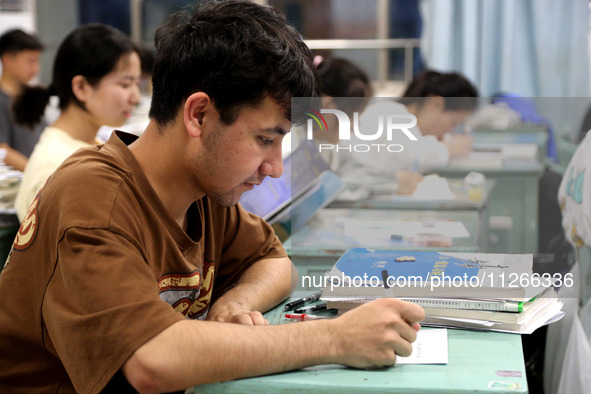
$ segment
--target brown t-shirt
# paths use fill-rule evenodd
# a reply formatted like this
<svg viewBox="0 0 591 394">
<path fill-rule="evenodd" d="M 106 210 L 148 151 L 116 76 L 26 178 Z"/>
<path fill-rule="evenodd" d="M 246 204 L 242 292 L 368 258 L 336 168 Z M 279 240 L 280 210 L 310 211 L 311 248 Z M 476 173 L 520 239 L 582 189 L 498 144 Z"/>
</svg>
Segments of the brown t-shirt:
<svg viewBox="0 0 591 394">
<path fill-rule="evenodd" d="M 172 324 L 186 318 L 203 318 L 211 301 L 215 301 L 252 263 L 262 258 L 282 257 L 286 254 L 271 228 L 259 218 L 248 213 L 238 205 L 230 208 L 218 206 L 206 197 L 194 203 L 189 210 L 187 233 L 183 231 L 167 213 L 132 154 L 120 138 L 113 136 L 105 145 L 81 150 L 66 160 L 40 191 L 21 225 L 6 266 L 0 278 L 0 392 L 72 392 L 95 393 L 103 389 L 132 353 L 140 346 Z M 120 134 L 121 139 L 131 139 L 128 135 Z"/>
</svg>

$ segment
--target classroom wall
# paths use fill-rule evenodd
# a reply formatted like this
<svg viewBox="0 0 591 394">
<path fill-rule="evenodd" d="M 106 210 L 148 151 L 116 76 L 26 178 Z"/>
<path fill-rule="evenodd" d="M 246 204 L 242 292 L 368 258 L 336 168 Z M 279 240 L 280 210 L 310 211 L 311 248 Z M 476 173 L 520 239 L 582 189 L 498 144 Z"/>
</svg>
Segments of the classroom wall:
<svg viewBox="0 0 591 394">
<path fill-rule="evenodd" d="M 5 31 L 15 28 L 21 29 L 27 32 L 35 32 L 35 16 L 34 11 L 14 12 L 8 11 L 4 11 L 0 10 L 0 35 Z"/>
<path fill-rule="evenodd" d="M 41 59 L 41 64 L 40 81 L 45 84 L 50 83 L 51 79 L 52 65 L 58 46 L 66 35 L 78 25 L 78 4 L 77 0 L 42 0 L 36 2 L 36 12 L 39 17 L 37 23 L 38 34 L 46 48 Z"/>
</svg>

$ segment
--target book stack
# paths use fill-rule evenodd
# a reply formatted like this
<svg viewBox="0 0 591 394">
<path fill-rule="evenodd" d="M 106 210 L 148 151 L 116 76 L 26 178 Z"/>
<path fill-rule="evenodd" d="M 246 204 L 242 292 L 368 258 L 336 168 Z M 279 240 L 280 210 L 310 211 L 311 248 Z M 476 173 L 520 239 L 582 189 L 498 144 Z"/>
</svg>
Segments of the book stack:
<svg viewBox="0 0 591 394">
<path fill-rule="evenodd" d="M 421 305 L 425 310 L 426 315 L 422 325 L 483 330 L 528 334 L 542 326 L 558 320 L 564 315 L 554 289 L 555 282 L 566 278 L 534 275 L 532 271 L 533 259 L 532 254 L 452 253 L 417 251 L 388 251 L 357 248 L 346 251 L 326 276 L 321 299 L 327 303 L 327 308 L 334 308 L 343 313 L 366 302 L 383 297 L 394 297 Z"/>
</svg>

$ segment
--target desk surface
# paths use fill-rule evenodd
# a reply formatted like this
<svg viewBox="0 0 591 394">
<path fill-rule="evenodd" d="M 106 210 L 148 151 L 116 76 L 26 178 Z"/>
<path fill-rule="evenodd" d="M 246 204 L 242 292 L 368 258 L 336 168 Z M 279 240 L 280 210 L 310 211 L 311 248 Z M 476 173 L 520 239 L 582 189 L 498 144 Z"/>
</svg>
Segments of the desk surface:
<svg viewBox="0 0 591 394">
<path fill-rule="evenodd" d="M 398 365 L 377 370 L 358 370 L 337 365 L 316 366 L 296 371 L 260 377 L 200 386 L 194 389 L 196 393 L 227 392 L 238 393 L 261 392 L 312 392 L 317 393 L 340 392 L 350 393 L 365 392 L 418 393 L 527 393 L 527 383 L 520 336 L 512 334 L 458 330 L 448 330 L 448 356 L 449 360 L 447 365 Z M 264 315 L 271 324 L 302 324 L 287 322 L 282 316 L 282 305 Z"/>
<path fill-rule="evenodd" d="M 423 209 L 428 210 L 473 210 L 482 211 L 487 207 L 492 189 L 496 181 L 491 180 L 487 180 L 486 184 L 480 191 L 480 193 L 470 192 L 470 188 L 466 186 L 462 179 L 449 179 L 448 182 L 450 189 L 454 194 L 456 198 L 452 200 L 423 200 L 414 199 L 409 196 L 404 196 L 393 194 L 371 195 L 369 198 L 358 201 L 335 201 L 329 205 L 329 208 L 348 208 L 371 209 L 410 209 L 419 210 Z"/>
<path fill-rule="evenodd" d="M 480 172 L 487 176 L 517 175 L 534 176 L 538 176 L 543 172 L 544 166 L 538 161 L 534 159 L 527 160 L 511 159 L 502 160 L 502 164 L 492 163 L 486 160 L 473 160 L 469 158 L 456 158 L 451 160 L 447 167 L 436 170 L 441 176 L 450 177 L 462 177 L 472 171 Z"/>
<path fill-rule="evenodd" d="M 538 151 L 536 157 L 540 163 L 544 163 L 547 153 L 548 141 L 549 135 L 546 127 L 542 125 L 531 125 L 511 128 L 504 130 L 497 130 L 477 129 L 472 133 L 475 144 L 493 144 L 497 145 L 508 144 L 534 144 L 538 147 Z"/>
<path fill-rule="evenodd" d="M 536 144 L 541 149 L 547 144 L 548 138 L 548 130 L 543 126 L 538 127 L 524 128 L 513 128 L 505 130 L 475 129 L 472 134 L 476 143 L 493 143 L 508 144 L 521 143 Z"/>
<path fill-rule="evenodd" d="M 471 171 L 477 171 L 482 173 L 489 179 L 494 179 L 496 183 L 490 198 L 490 217 L 501 220 L 494 223 L 504 223 L 500 228 L 491 226 L 490 231 L 492 235 L 490 247 L 487 251 L 509 253 L 532 253 L 538 251 L 538 180 L 544 169 L 543 165 L 535 159 L 525 160 L 503 160 L 500 166 L 492 166 L 488 167 L 468 159 L 452 160 L 449 166 L 438 171 L 440 175 L 447 177 L 457 177 L 464 176 Z"/>
<path fill-rule="evenodd" d="M 526 159 L 504 158 L 500 155 L 496 160 L 491 159 L 485 160 L 477 160 L 466 158 L 453 158 L 447 167 L 437 171 L 447 177 L 458 177 L 470 171 L 477 171 L 488 175 L 511 174 L 524 174 L 541 173 L 543 169 L 543 164 L 545 161 L 548 137 L 547 129 L 543 126 L 533 126 L 528 126 L 516 127 L 505 130 L 477 129 L 472 133 L 475 144 L 491 144 L 495 145 L 514 144 L 534 144 L 538 146 L 538 153 L 537 158 Z"/>
<path fill-rule="evenodd" d="M 332 257 L 335 262 L 345 250 L 354 247 L 366 247 L 379 249 L 400 250 L 444 250 L 462 252 L 471 252 L 478 251 L 479 223 L 479 215 L 477 211 L 443 211 L 421 210 L 376 210 L 354 209 L 324 209 L 317 212 L 315 216 L 289 238 L 284 244 L 292 259 L 296 256 L 321 257 Z M 462 238 L 453 238 L 452 245 L 448 247 L 434 246 L 421 246 L 407 242 L 393 241 L 388 237 L 366 238 L 362 240 L 356 239 L 345 233 L 345 226 L 342 220 L 347 220 L 363 222 L 376 222 L 385 226 L 394 221 L 459 221 L 463 223 L 470 237 Z"/>
</svg>

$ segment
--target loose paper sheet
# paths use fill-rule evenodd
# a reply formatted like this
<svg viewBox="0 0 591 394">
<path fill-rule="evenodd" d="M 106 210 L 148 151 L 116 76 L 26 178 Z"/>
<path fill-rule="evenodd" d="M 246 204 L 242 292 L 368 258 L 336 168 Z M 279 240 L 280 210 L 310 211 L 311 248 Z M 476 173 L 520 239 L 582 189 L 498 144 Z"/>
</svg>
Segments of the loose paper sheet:
<svg viewBox="0 0 591 394">
<path fill-rule="evenodd" d="M 412 345 L 413 351 L 409 357 L 403 357 L 397 356 L 396 360 L 396 364 L 448 364 L 448 344 L 447 329 L 423 329 L 418 332 L 417 339 Z"/>
<path fill-rule="evenodd" d="M 380 239 L 389 239 L 393 235 L 397 235 L 405 237 L 417 236 L 419 234 L 436 234 L 452 238 L 468 238 L 470 235 L 463 223 L 459 221 L 409 221 L 401 221 L 395 220 L 386 222 L 377 220 L 362 220 L 346 218 L 342 220 L 344 227 L 344 235 L 357 239 L 365 239 L 369 238 Z"/>
</svg>

